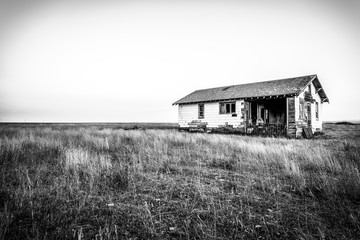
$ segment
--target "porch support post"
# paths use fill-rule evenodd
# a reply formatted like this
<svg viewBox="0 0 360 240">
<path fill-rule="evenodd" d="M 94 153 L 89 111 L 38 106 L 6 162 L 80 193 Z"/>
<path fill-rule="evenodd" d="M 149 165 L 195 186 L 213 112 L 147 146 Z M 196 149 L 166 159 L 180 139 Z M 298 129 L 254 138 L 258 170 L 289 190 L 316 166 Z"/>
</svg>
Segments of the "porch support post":
<svg viewBox="0 0 360 240">
<path fill-rule="evenodd" d="M 286 96 L 286 132 L 288 136 L 289 126 L 288 122 L 289 124 L 289 113 L 288 104 L 289 106 L 288 102 L 288 98 Z"/>
</svg>

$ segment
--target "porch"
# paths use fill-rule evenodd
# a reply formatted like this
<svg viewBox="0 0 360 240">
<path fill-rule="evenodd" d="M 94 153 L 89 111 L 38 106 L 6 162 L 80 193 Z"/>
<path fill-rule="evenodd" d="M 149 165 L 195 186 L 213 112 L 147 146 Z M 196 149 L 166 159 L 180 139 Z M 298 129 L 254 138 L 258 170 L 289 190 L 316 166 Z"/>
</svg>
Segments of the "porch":
<svg viewBox="0 0 360 240">
<path fill-rule="evenodd" d="M 246 99 L 244 102 L 244 107 L 243 112 L 245 133 L 250 135 L 267 136 L 287 136 L 287 105 L 286 96 L 281 98 L 265 99 Z"/>
</svg>

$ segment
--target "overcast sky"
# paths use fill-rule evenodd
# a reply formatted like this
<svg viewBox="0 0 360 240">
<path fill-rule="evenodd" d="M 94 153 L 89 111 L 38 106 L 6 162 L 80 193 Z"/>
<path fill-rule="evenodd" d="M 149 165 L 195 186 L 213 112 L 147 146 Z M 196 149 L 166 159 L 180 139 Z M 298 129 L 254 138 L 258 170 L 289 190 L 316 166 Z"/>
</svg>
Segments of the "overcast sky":
<svg viewBox="0 0 360 240">
<path fill-rule="evenodd" d="M 32 1 L 0 0 L 0 118 L 4 121 L 75 122 L 79 121 L 124 122 L 177 122 L 177 106 L 172 106 L 173 102 L 198 89 L 293 77 L 312 74 L 317 74 L 330 100 L 323 108 L 325 120 L 353 120 L 360 118 L 360 1 L 297 0 L 202 1 L 198 0 L 136 1 L 83 1 L 79 0 L 67 1 Z"/>
</svg>

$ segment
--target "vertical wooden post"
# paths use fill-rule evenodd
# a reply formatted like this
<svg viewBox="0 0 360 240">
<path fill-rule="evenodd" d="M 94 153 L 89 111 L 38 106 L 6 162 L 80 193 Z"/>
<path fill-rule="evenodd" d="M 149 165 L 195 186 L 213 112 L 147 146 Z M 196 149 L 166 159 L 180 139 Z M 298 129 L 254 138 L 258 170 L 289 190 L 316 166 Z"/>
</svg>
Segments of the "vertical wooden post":
<svg viewBox="0 0 360 240">
<path fill-rule="evenodd" d="M 288 104 L 289 106 L 288 102 L 288 98 L 286 96 L 286 130 L 287 134 L 286 132 L 287 136 L 289 132 L 289 127 L 288 122 L 289 124 L 289 113 Z"/>
<path fill-rule="evenodd" d="M 294 97 L 291 97 L 287 98 L 287 120 L 288 136 L 291 137 L 296 137 L 296 123 L 295 118 L 296 120 L 295 113 L 296 113 L 295 108 L 295 99 Z"/>
</svg>

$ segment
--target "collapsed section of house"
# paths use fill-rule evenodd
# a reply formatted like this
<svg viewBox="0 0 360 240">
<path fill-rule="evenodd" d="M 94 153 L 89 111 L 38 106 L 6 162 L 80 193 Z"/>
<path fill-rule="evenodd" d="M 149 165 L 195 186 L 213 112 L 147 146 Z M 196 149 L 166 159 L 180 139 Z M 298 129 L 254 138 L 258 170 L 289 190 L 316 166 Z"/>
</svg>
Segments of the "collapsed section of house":
<svg viewBox="0 0 360 240">
<path fill-rule="evenodd" d="M 315 132 L 322 131 L 322 104 L 329 101 L 321 85 L 317 75 L 311 75 L 299 77 L 229 86 L 208 89 L 198 90 L 175 102 L 173 105 L 178 105 L 178 121 L 180 129 L 189 130 L 197 130 L 201 129 L 208 132 L 217 132 L 222 131 L 255 135 L 280 136 L 296 137 L 305 136 L 310 136 Z"/>
</svg>

